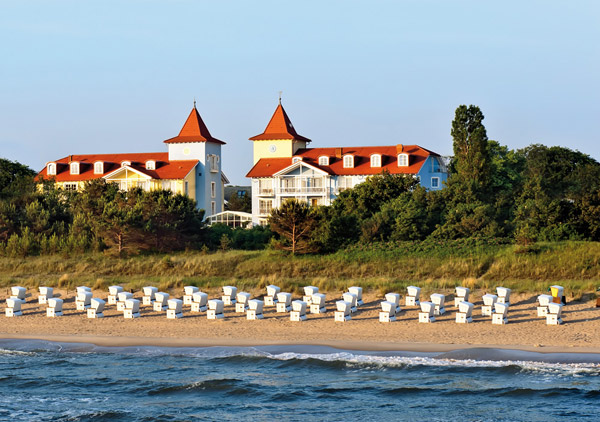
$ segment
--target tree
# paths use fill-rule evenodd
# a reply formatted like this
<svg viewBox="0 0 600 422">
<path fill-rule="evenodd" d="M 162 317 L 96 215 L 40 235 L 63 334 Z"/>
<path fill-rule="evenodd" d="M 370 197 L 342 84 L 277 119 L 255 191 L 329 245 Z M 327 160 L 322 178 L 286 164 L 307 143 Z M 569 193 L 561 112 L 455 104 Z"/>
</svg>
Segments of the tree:
<svg viewBox="0 0 600 422">
<path fill-rule="evenodd" d="M 6 159 L 0 158 L 0 199 L 21 195 L 26 192 L 32 192 L 34 189 L 33 178 L 37 173 L 27 166 L 26 166 L 15 161 L 15 162 Z"/>
<path fill-rule="evenodd" d="M 272 230 L 280 236 L 280 242 L 276 243 L 276 246 L 281 249 L 290 251 L 294 254 L 315 252 L 317 248 L 311 238 L 317 222 L 314 210 L 306 203 L 297 201 L 296 199 L 291 199 L 284 202 L 279 208 L 273 209 L 269 218 L 269 223 Z"/>
</svg>

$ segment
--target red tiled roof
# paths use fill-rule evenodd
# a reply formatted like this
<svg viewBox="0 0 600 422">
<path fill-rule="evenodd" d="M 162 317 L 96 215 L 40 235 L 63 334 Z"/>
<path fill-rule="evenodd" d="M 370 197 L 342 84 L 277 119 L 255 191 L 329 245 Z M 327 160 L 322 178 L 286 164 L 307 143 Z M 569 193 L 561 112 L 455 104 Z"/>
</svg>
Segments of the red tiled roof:
<svg viewBox="0 0 600 422">
<path fill-rule="evenodd" d="M 220 144 L 224 144 L 226 143 L 213 137 L 204 123 L 195 106 L 194 106 L 187 119 L 178 136 L 164 141 L 166 143 L 178 143 L 201 142 L 211 142 Z"/>
<path fill-rule="evenodd" d="M 296 131 L 287 114 L 280 103 L 279 104 L 274 113 L 265 130 L 262 134 L 249 138 L 251 141 L 264 140 L 277 140 L 281 139 L 288 140 L 296 140 L 308 142 L 311 142 L 311 140 L 298 134 Z"/>
<path fill-rule="evenodd" d="M 100 178 L 120 168 L 123 161 L 127 161 L 131 162 L 131 168 L 139 171 L 155 179 L 183 179 L 194 167 L 199 162 L 195 160 L 168 161 L 168 152 L 161 152 L 159 153 L 135 153 L 113 154 L 97 154 L 75 155 L 68 156 L 55 161 L 57 164 L 57 176 L 48 176 L 46 167 L 39 172 L 36 178 L 54 178 L 58 182 L 81 181 L 86 181 Z M 70 175 L 69 162 L 80 162 L 80 175 Z M 98 161 L 104 161 L 104 174 L 94 174 L 94 163 Z M 156 170 L 146 170 L 145 163 L 153 159 L 156 163 Z"/>
<path fill-rule="evenodd" d="M 385 170 L 392 174 L 415 174 L 419 172 L 426 159 L 430 156 L 440 156 L 417 145 L 404 145 L 401 150 L 395 145 L 390 146 L 349 147 L 341 148 L 310 148 L 298 150 L 294 157 L 302 157 L 302 161 L 329 173 L 333 175 L 371 175 L 378 174 Z M 246 176 L 251 178 L 270 177 L 274 174 L 284 169 L 292 164 L 292 157 L 287 158 L 263 158 L 258 161 Z M 337 158 L 335 153 L 341 151 L 342 157 L 349 154 L 354 156 L 354 168 L 343 168 L 343 158 Z M 397 156 L 400 152 L 409 154 L 409 166 L 401 167 L 397 166 Z M 381 167 L 370 167 L 370 158 L 371 154 L 382 154 Z M 320 156 L 329 156 L 329 166 L 322 166 L 317 163 Z"/>
</svg>

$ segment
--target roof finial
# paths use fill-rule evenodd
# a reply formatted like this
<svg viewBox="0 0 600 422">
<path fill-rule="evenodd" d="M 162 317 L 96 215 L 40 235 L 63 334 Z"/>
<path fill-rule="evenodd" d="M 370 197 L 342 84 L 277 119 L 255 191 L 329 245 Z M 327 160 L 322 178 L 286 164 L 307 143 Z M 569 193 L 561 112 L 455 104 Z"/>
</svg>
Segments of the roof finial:
<svg viewBox="0 0 600 422">
<path fill-rule="evenodd" d="M 194 96 L 194 98 L 193 104 L 194 110 L 196 107 L 196 100 Z"/>
<path fill-rule="evenodd" d="M 282 91 L 279 91 L 279 103 L 281 106 L 282 95 Z"/>
</svg>

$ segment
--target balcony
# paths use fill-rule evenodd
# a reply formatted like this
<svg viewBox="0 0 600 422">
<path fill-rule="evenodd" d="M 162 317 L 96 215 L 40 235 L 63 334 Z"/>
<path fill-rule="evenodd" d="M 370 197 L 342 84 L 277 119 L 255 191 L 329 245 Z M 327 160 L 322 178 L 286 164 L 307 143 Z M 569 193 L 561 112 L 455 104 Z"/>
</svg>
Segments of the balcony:
<svg viewBox="0 0 600 422">
<path fill-rule="evenodd" d="M 274 189 L 272 188 L 259 188 L 258 195 L 261 196 L 273 196 L 274 194 Z"/>
<path fill-rule="evenodd" d="M 323 195 L 329 192 L 329 188 L 325 187 L 286 187 L 279 187 L 276 192 L 281 195 L 309 195 L 314 194 Z"/>
</svg>

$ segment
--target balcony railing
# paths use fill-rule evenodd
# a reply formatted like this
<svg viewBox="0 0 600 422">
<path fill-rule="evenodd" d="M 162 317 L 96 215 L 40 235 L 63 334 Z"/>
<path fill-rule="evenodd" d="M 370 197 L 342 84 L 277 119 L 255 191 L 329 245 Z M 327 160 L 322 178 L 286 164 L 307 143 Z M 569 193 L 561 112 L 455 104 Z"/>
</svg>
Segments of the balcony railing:
<svg viewBox="0 0 600 422">
<path fill-rule="evenodd" d="M 330 190 L 326 187 L 281 187 L 277 189 L 277 194 L 294 194 L 292 195 L 299 194 L 325 194 Z"/>
<path fill-rule="evenodd" d="M 258 194 L 262 196 L 273 196 L 274 192 L 273 188 L 259 188 L 259 192 Z"/>
</svg>

